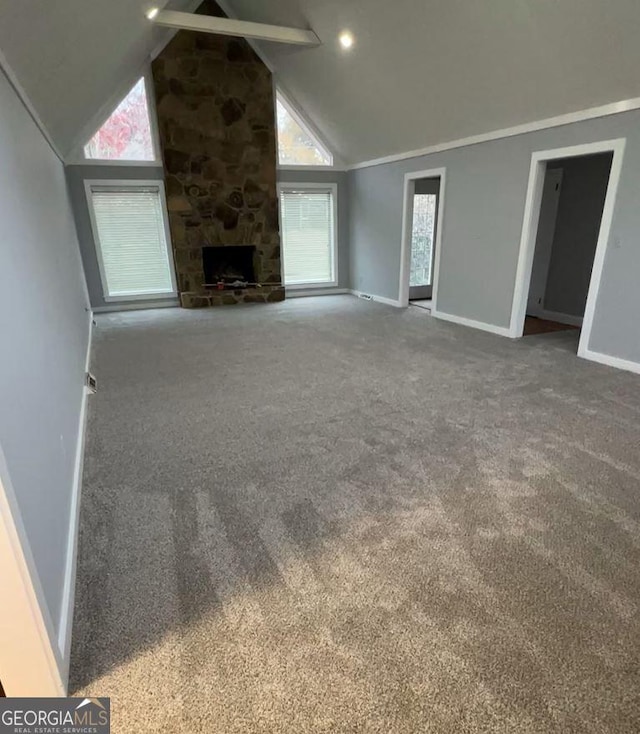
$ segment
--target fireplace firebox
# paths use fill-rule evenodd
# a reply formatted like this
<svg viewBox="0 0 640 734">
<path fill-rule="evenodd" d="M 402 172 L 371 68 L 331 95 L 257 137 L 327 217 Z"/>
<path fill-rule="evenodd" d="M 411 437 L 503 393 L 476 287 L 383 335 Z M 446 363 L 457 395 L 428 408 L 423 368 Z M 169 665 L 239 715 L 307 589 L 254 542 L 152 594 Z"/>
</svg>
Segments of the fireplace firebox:
<svg viewBox="0 0 640 734">
<path fill-rule="evenodd" d="M 231 245 L 227 246 L 206 246 L 202 248 L 203 265 L 205 281 L 203 285 L 211 287 L 239 288 L 256 285 L 256 278 L 254 264 L 254 258 L 256 247 L 252 245 Z"/>
</svg>

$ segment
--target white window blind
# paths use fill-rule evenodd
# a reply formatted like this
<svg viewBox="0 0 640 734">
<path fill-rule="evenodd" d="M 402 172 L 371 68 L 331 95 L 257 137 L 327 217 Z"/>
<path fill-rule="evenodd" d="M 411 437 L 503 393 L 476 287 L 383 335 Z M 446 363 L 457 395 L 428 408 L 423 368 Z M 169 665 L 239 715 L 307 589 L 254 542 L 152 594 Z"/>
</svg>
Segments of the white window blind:
<svg viewBox="0 0 640 734">
<path fill-rule="evenodd" d="M 105 295 L 112 298 L 174 293 L 174 289 L 165 228 L 162 197 L 158 186 L 131 187 L 127 186 L 90 186 L 95 232 L 101 263 Z"/>
<path fill-rule="evenodd" d="M 335 194 L 333 189 L 322 188 L 306 189 L 295 189 L 281 189 L 280 196 L 284 281 L 285 285 L 320 284 L 331 284 L 335 283 L 334 200 Z"/>
</svg>

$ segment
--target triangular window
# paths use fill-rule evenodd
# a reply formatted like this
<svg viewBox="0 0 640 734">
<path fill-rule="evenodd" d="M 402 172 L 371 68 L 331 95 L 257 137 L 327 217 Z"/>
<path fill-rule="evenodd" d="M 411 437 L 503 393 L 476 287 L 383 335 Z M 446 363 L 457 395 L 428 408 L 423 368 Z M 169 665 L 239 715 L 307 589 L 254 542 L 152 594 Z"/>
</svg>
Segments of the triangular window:
<svg viewBox="0 0 640 734">
<path fill-rule="evenodd" d="M 278 93 L 276 99 L 278 146 L 279 165 L 322 166 L 333 166 L 333 156 L 310 130 L 301 118 Z"/>
<path fill-rule="evenodd" d="M 85 158 L 90 159 L 132 161 L 154 161 L 155 157 L 144 76 L 138 81 L 106 121 L 94 135 L 84 148 Z"/>
</svg>

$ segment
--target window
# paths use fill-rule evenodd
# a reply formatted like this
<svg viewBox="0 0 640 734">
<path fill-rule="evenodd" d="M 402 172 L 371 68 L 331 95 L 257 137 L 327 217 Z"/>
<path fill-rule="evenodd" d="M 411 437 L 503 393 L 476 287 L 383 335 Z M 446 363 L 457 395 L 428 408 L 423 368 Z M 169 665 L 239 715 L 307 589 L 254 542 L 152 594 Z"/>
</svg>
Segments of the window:
<svg viewBox="0 0 640 734">
<path fill-rule="evenodd" d="M 333 166 L 333 156 L 319 141 L 299 116 L 278 93 L 276 100 L 278 146 L 279 165 Z"/>
<path fill-rule="evenodd" d="M 337 190 L 336 185 L 296 184 L 288 184 L 280 188 L 280 203 L 284 280 L 285 286 L 320 285 L 326 286 L 335 285 L 337 281 L 336 262 L 336 202 Z"/>
<path fill-rule="evenodd" d="M 103 125 L 99 129 L 84 148 L 84 156 L 88 159 L 131 161 L 155 161 L 155 156 L 144 76 L 134 86 Z"/>
<path fill-rule="evenodd" d="M 105 298 L 111 300 L 175 294 L 174 276 L 169 254 L 167 232 L 164 213 L 164 193 L 159 182 L 116 183 L 88 181 L 86 185 L 92 224 L 100 268 Z"/>
<path fill-rule="evenodd" d="M 413 201 L 413 212 L 411 258 L 410 281 L 410 286 L 428 286 L 432 284 L 433 261 L 433 244 L 437 206 L 437 196 L 433 194 L 421 194 L 415 193 Z"/>
</svg>

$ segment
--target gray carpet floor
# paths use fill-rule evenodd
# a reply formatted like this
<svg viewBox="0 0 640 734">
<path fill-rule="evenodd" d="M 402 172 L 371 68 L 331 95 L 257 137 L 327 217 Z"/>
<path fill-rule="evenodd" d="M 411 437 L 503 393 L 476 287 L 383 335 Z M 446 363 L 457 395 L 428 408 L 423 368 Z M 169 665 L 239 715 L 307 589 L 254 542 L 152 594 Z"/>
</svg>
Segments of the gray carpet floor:
<svg viewBox="0 0 640 734">
<path fill-rule="evenodd" d="M 114 732 L 261 732 L 613 733 L 640 732 L 640 377 L 576 358 L 577 333 L 558 333 L 514 341 L 433 319 L 421 309 L 400 310 L 346 296 L 199 311 L 161 310 L 99 317 L 92 360 L 100 391 L 90 399 L 70 689 L 77 695 L 111 696 Z"/>
</svg>

